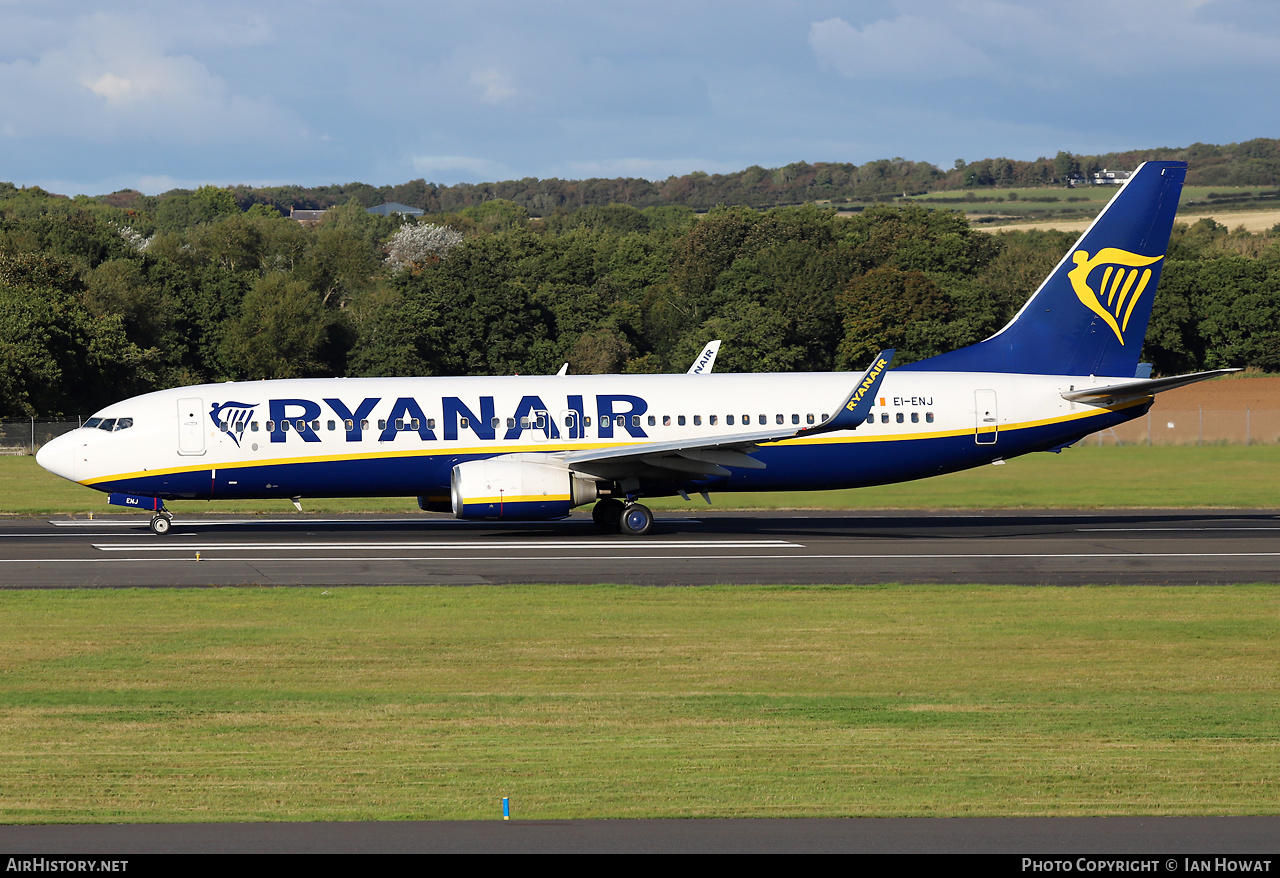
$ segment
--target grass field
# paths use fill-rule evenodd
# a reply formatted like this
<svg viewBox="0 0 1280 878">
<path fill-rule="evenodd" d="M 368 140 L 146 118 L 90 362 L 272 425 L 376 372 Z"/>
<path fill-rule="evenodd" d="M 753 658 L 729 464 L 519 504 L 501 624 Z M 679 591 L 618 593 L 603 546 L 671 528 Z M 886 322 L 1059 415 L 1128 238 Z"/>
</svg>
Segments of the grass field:
<svg viewBox="0 0 1280 878">
<path fill-rule="evenodd" d="M 1280 702 L 1274 696 L 1280 657 L 1280 590 L 1262 586 L 1161 588 L 859 587 L 724 587 L 689 589 L 532 586 L 526 587 L 0 592 L 0 822 L 91 822 L 416 819 L 498 819 L 501 796 L 510 796 L 516 818 L 904 815 L 1280 814 Z"/>
<path fill-rule="evenodd" d="M 1084 445 L 1056 454 L 1039 453 L 1017 458 L 1004 464 L 898 485 L 851 490 L 760 494 L 713 494 L 713 507 L 723 509 L 815 508 L 819 509 L 1046 508 L 1157 507 L 1182 508 L 1270 508 L 1280 506 L 1280 445 L 1179 447 L 1111 446 L 1099 447 Z M 118 514 L 124 510 L 108 505 L 103 494 L 60 479 L 41 470 L 30 457 L 0 457 L 0 496 L 4 497 L 3 512 L 12 515 L 57 515 Z M 419 514 L 414 498 L 323 500 L 306 498 L 303 507 L 309 513 L 369 511 L 399 514 Z M 179 501 L 168 504 L 177 515 L 201 513 L 266 513 L 275 516 L 295 514 L 288 500 L 234 502 Z M 651 501 L 654 508 L 698 508 L 703 502 L 695 497 L 691 505 L 678 498 Z"/>
</svg>

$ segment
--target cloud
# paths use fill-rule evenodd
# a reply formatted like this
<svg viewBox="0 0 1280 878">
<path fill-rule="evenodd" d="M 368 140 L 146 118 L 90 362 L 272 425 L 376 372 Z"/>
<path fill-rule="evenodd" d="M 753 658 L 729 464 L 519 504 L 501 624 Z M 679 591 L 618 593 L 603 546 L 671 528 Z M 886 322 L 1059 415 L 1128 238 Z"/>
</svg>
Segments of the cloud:
<svg viewBox="0 0 1280 878">
<path fill-rule="evenodd" d="M 741 170 L 741 165 L 730 162 L 693 158 L 669 159 L 643 158 L 639 157 L 585 161 L 571 161 L 565 164 L 571 179 L 626 177 L 644 179 L 657 182 L 663 181 L 672 176 L 680 176 L 696 171 L 711 173 L 729 173 Z"/>
<path fill-rule="evenodd" d="M 456 174 L 462 172 L 479 177 L 503 170 L 501 165 L 488 159 L 479 157 L 450 155 L 417 155 L 410 158 L 409 162 L 414 172 L 428 176 L 444 174 Z"/>
<path fill-rule="evenodd" d="M 104 143 L 227 143 L 242 139 L 245 129 L 255 129 L 268 140 L 285 128 L 296 134 L 302 126 L 269 99 L 231 92 L 226 81 L 191 54 L 165 49 L 168 39 L 157 36 L 153 29 L 121 17 L 99 14 L 75 20 L 60 42 L 40 48 L 33 56 L 0 64 L 0 92 L 6 99 L 6 135 L 11 138 L 74 137 Z M 258 32 L 240 39 L 261 39 Z"/>
<path fill-rule="evenodd" d="M 507 103 L 520 95 L 520 90 L 515 86 L 513 78 L 509 75 L 493 68 L 475 71 L 470 78 L 470 83 L 477 92 L 481 101 L 495 106 Z"/>
<path fill-rule="evenodd" d="M 967 43 L 945 21 L 904 14 L 892 21 L 880 20 L 859 29 L 839 17 L 813 23 L 809 32 L 809 44 L 821 64 L 848 78 L 923 81 L 979 75 L 991 71 L 993 66 L 981 50 Z"/>
</svg>

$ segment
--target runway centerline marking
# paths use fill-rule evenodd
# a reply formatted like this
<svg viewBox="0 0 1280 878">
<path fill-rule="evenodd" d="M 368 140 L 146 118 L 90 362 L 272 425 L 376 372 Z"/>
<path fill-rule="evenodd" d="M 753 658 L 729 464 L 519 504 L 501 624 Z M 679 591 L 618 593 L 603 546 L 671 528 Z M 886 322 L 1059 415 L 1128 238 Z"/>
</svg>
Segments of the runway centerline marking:
<svg viewBox="0 0 1280 878">
<path fill-rule="evenodd" d="M 261 551 L 369 551 L 439 550 L 504 551 L 519 549 L 597 549 L 616 550 L 620 543 L 595 541 L 534 540 L 530 541 L 506 541 L 490 543 L 429 541 L 337 542 L 304 541 L 296 542 L 269 542 L 95 543 L 92 548 L 105 552 L 164 552 L 238 550 Z M 748 549 L 753 548 L 772 549 L 787 548 L 804 549 L 804 545 L 784 540 L 697 540 L 693 541 L 664 541 L 625 543 L 627 549 L 659 551 L 666 549 Z"/>
</svg>

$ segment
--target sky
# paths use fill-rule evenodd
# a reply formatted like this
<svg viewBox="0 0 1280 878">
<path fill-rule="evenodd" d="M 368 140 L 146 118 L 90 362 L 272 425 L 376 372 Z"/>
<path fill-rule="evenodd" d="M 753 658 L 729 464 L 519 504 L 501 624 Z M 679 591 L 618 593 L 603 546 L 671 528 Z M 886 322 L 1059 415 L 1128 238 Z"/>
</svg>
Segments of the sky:
<svg viewBox="0 0 1280 878">
<path fill-rule="evenodd" d="M 940 165 L 1000 156 L 1028 160 L 1065 151 L 1086 154 L 1280 136 L 1280 7 L 1276 0 L 816 0 L 635 0 L 216 0 L 0 0 L 0 180 L 66 194 L 105 194 L 130 187 L 151 194 L 203 185 L 396 184 L 419 178 L 442 184 L 536 178 L 639 177 L 658 180 L 695 171 L 724 174 L 755 165 L 773 168 L 799 161 L 856 163 L 898 157 Z"/>
</svg>

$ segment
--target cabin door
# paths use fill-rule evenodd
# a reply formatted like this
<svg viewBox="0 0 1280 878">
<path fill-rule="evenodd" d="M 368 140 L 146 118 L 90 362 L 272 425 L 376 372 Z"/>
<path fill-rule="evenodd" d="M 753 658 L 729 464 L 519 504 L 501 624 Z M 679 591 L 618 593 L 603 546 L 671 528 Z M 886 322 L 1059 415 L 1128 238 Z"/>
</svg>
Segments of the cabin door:
<svg viewBox="0 0 1280 878">
<path fill-rule="evenodd" d="M 978 445 L 996 445 L 998 434 L 998 421 L 996 391 L 992 390 L 975 390 L 975 413 L 976 423 L 975 440 Z"/>
<path fill-rule="evenodd" d="M 563 439 L 572 440 L 584 438 L 581 415 L 575 410 L 566 410 L 559 413 L 559 419 L 561 426 L 560 434 Z"/>
<path fill-rule="evenodd" d="M 205 441 L 203 421 L 204 413 L 203 400 L 199 398 L 187 398 L 178 400 L 177 409 L 179 430 L 178 441 L 178 451 L 180 455 L 198 456 L 205 454 Z"/>
<path fill-rule="evenodd" d="M 531 437 L 535 442 L 545 442 L 549 440 L 554 427 L 550 414 L 545 410 L 534 409 L 530 411 Z"/>
</svg>

